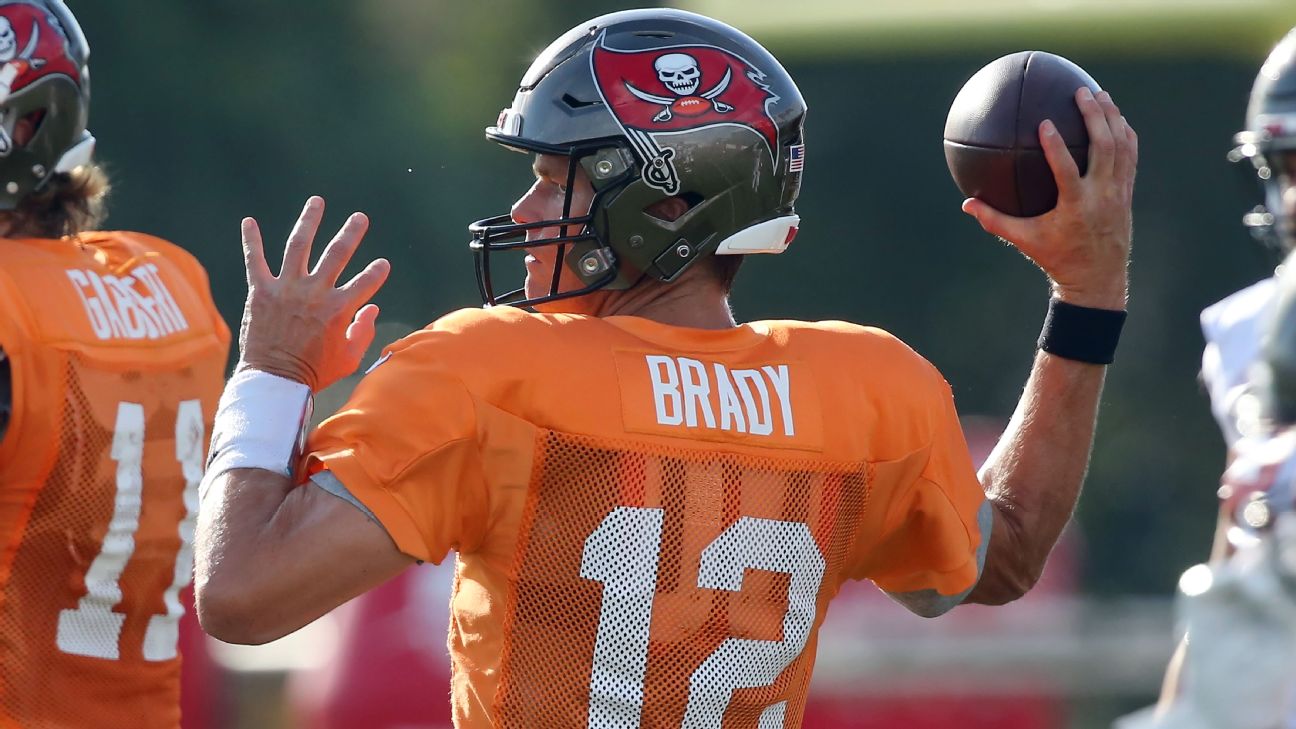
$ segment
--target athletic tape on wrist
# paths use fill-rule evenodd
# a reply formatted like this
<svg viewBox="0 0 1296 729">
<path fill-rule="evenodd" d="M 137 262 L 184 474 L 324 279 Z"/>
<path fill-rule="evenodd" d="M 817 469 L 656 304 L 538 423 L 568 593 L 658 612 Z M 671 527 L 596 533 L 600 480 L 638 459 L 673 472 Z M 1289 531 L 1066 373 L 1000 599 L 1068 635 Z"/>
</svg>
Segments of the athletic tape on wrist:
<svg viewBox="0 0 1296 729">
<path fill-rule="evenodd" d="M 291 476 L 294 459 L 310 415 L 312 401 L 310 388 L 301 383 L 258 370 L 243 370 L 229 380 L 222 395 L 215 415 L 210 453 L 200 490 L 204 494 L 211 481 L 227 471 L 242 468 L 257 468 Z"/>
<path fill-rule="evenodd" d="M 1078 306 L 1054 298 L 1050 300 L 1048 312 L 1038 343 L 1040 349 L 1051 354 L 1068 359 L 1089 363 L 1106 365 L 1112 363 L 1127 312 Z"/>
</svg>

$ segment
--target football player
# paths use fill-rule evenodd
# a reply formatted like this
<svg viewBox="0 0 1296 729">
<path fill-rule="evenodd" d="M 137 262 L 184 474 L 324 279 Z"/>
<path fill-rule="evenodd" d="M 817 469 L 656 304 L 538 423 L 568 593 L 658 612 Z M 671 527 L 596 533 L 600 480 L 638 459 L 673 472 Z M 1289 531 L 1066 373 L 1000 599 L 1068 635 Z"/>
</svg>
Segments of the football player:
<svg viewBox="0 0 1296 729">
<path fill-rule="evenodd" d="M 97 232 L 109 181 L 91 157 L 95 139 L 86 131 L 89 97 L 88 45 L 75 19 L 61 0 L 15 0 L 0 4 L 0 669 L 0 727 L 179 727 L 180 718 L 180 662 L 177 645 L 182 590 L 191 582 L 193 530 L 206 441 L 223 379 L 230 335 L 212 304 L 205 273 L 192 256 L 170 243 L 139 233 Z"/>
<path fill-rule="evenodd" d="M 485 309 L 457 311 L 387 348 L 344 407 L 311 433 L 299 458 L 292 455 L 311 392 L 352 371 L 374 330 L 373 296 L 390 268 L 379 259 L 338 289 L 334 283 L 366 231 L 365 217 L 352 215 L 312 269 L 307 261 L 324 203 L 310 199 L 273 276 L 254 220 L 244 220 L 244 249 L 250 282 L 240 364 L 221 399 L 200 515 L 196 581 L 200 616 L 213 636 L 254 644 L 282 636 L 409 566 L 458 553 L 450 635 L 456 727 L 799 726 L 824 609 L 846 579 L 868 579 L 920 615 L 936 616 L 961 602 L 1004 603 L 1028 591 L 1073 508 L 1086 466 L 1101 387 L 1125 308 L 1136 137 L 1108 95 L 1076 92 L 1092 140 L 1088 174 L 1081 178 L 1054 126 L 1040 129 L 1062 193 L 1057 210 L 1036 219 L 1011 219 L 974 200 L 963 209 L 1036 260 L 1053 281 L 1055 300 L 1021 405 L 979 480 L 971 463 L 947 383 L 929 363 L 886 332 L 842 322 L 733 321 L 727 297 L 742 255 L 783 252 L 799 226 L 795 210 L 805 158 L 805 103 L 789 74 L 757 41 L 713 19 L 675 10 L 637 10 L 596 17 L 556 39 L 535 61 L 487 138 L 532 156 L 534 180 L 509 213 L 471 225 Z M 511 293 L 496 290 L 497 259 L 511 253 L 525 255 L 525 284 Z"/>
<path fill-rule="evenodd" d="M 1281 710 L 1278 695 L 1291 692 L 1292 683 L 1257 667 L 1264 657 L 1250 648 L 1267 646 L 1285 652 L 1266 654 L 1289 662 L 1296 652 L 1290 644 L 1296 635 L 1257 618 L 1248 594 L 1254 581 L 1270 579 L 1274 573 L 1257 536 L 1245 513 L 1270 515 L 1266 492 L 1290 488 L 1290 476 L 1296 460 L 1284 465 L 1296 442 L 1291 432 L 1275 437 L 1274 423 L 1296 422 L 1296 398 L 1267 392 L 1271 373 L 1288 375 L 1275 380 L 1291 388 L 1296 314 L 1274 320 L 1284 287 L 1277 273 L 1235 293 L 1202 311 L 1201 322 L 1207 344 L 1203 353 L 1202 378 L 1229 451 L 1230 464 L 1218 493 L 1222 500 L 1209 564 L 1192 568 L 1181 581 L 1180 616 L 1187 630 L 1168 668 L 1157 708 L 1129 717 L 1121 727 L 1188 726 L 1190 721 L 1233 726 L 1277 726 L 1296 721 L 1296 702 Z M 1294 28 L 1271 52 L 1254 81 L 1246 114 L 1246 129 L 1236 135 L 1230 161 L 1249 164 L 1261 183 L 1265 203 L 1243 217 L 1244 224 L 1267 249 L 1289 257 L 1296 248 L 1296 32 Z M 1192 576 L 1215 572 L 1210 590 L 1195 591 Z M 1282 615 L 1288 595 L 1264 608 L 1272 615 Z M 1288 300 L 1296 283 L 1288 270 L 1286 287 Z M 1246 655 L 1249 666 L 1238 665 L 1237 655 Z M 1288 336 L 1268 336 L 1269 331 L 1286 332 Z M 1243 706 L 1249 707 L 1245 716 L 1237 712 Z M 1239 698 L 1243 692 L 1255 700 Z M 1246 555 L 1234 555 L 1242 547 Z"/>
<path fill-rule="evenodd" d="M 1254 82 L 1246 115 L 1246 130 L 1237 134 L 1230 160 L 1251 165 L 1264 190 L 1264 204 L 1244 216 L 1243 222 L 1264 246 L 1282 256 L 1296 249 L 1296 28 L 1273 49 Z M 1255 434 L 1260 428 L 1260 408 L 1252 378 L 1253 366 L 1259 359 L 1263 328 L 1270 319 L 1277 292 L 1276 278 L 1270 277 L 1237 292 L 1204 310 L 1200 319 L 1207 344 L 1203 355 L 1202 376 L 1210 396 L 1212 411 L 1218 422 L 1230 450 L 1244 434 Z M 1225 517 L 1217 544 L 1218 555 L 1227 552 L 1226 530 L 1229 526 Z"/>
</svg>

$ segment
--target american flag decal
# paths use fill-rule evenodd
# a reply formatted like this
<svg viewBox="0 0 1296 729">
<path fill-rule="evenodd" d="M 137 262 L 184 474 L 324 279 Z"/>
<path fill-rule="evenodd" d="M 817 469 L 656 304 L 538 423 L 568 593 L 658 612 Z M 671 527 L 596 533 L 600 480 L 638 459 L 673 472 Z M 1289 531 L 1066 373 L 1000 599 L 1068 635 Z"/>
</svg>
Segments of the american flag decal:
<svg viewBox="0 0 1296 729">
<path fill-rule="evenodd" d="M 796 144 L 789 147 L 789 155 L 788 170 L 790 173 L 795 172 L 802 172 L 804 164 L 804 144 Z"/>
</svg>

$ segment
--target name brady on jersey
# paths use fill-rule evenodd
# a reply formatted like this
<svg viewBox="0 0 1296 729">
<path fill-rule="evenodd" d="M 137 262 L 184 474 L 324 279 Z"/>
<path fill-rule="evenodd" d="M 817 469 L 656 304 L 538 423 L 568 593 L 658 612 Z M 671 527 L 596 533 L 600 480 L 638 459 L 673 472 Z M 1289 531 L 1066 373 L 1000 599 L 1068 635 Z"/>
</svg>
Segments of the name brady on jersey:
<svg viewBox="0 0 1296 729">
<path fill-rule="evenodd" d="M 771 407 L 771 400 L 776 401 L 782 434 L 788 437 L 795 436 L 795 419 L 793 415 L 788 364 L 764 365 L 757 368 L 731 369 L 719 362 L 705 363 L 693 358 L 658 355 L 644 355 L 650 376 L 657 423 L 668 426 L 704 427 L 708 429 L 767 436 L 774 432 L 775 408 Z"/>
</svg>

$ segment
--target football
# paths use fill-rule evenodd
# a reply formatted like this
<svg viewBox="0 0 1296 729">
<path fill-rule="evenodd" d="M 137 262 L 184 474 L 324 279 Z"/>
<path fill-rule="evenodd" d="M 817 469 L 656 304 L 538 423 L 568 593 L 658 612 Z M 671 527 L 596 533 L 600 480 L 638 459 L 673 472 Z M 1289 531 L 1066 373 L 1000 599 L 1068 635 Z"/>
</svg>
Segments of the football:
<svg viewBox="0 0 1296 729">
<path fill-rule="evenodd" d="M 709 101 L 697 96 L 687 96 L 676 99 L 671 106 L 674 113 L 687 117 L 696 116 L 706 112 L 712 107 Z"/>
<path fill-rule="evenodd" d="M 1076 64 L 1060 56 L 1040 51 L 1023 51 L 1001 57 L 982 68 L 967 81 L 952 102 L 944 131 L 944 153 L 956 185 L 965 196 L 979 198 L 1002 212 L 1019 217 L 1034 217 L 1050 211 L 1057 203 L 1057 190 L 1054 178 L 1039 142 L 1038 127 L 1046 118 L 1053 121 L 1083 175 L 1087 167 L 1088 133 L 1073 94 L 1083 85 L 1096 93 L 1101 90 L 1095 80 Z"/>
</svg>

